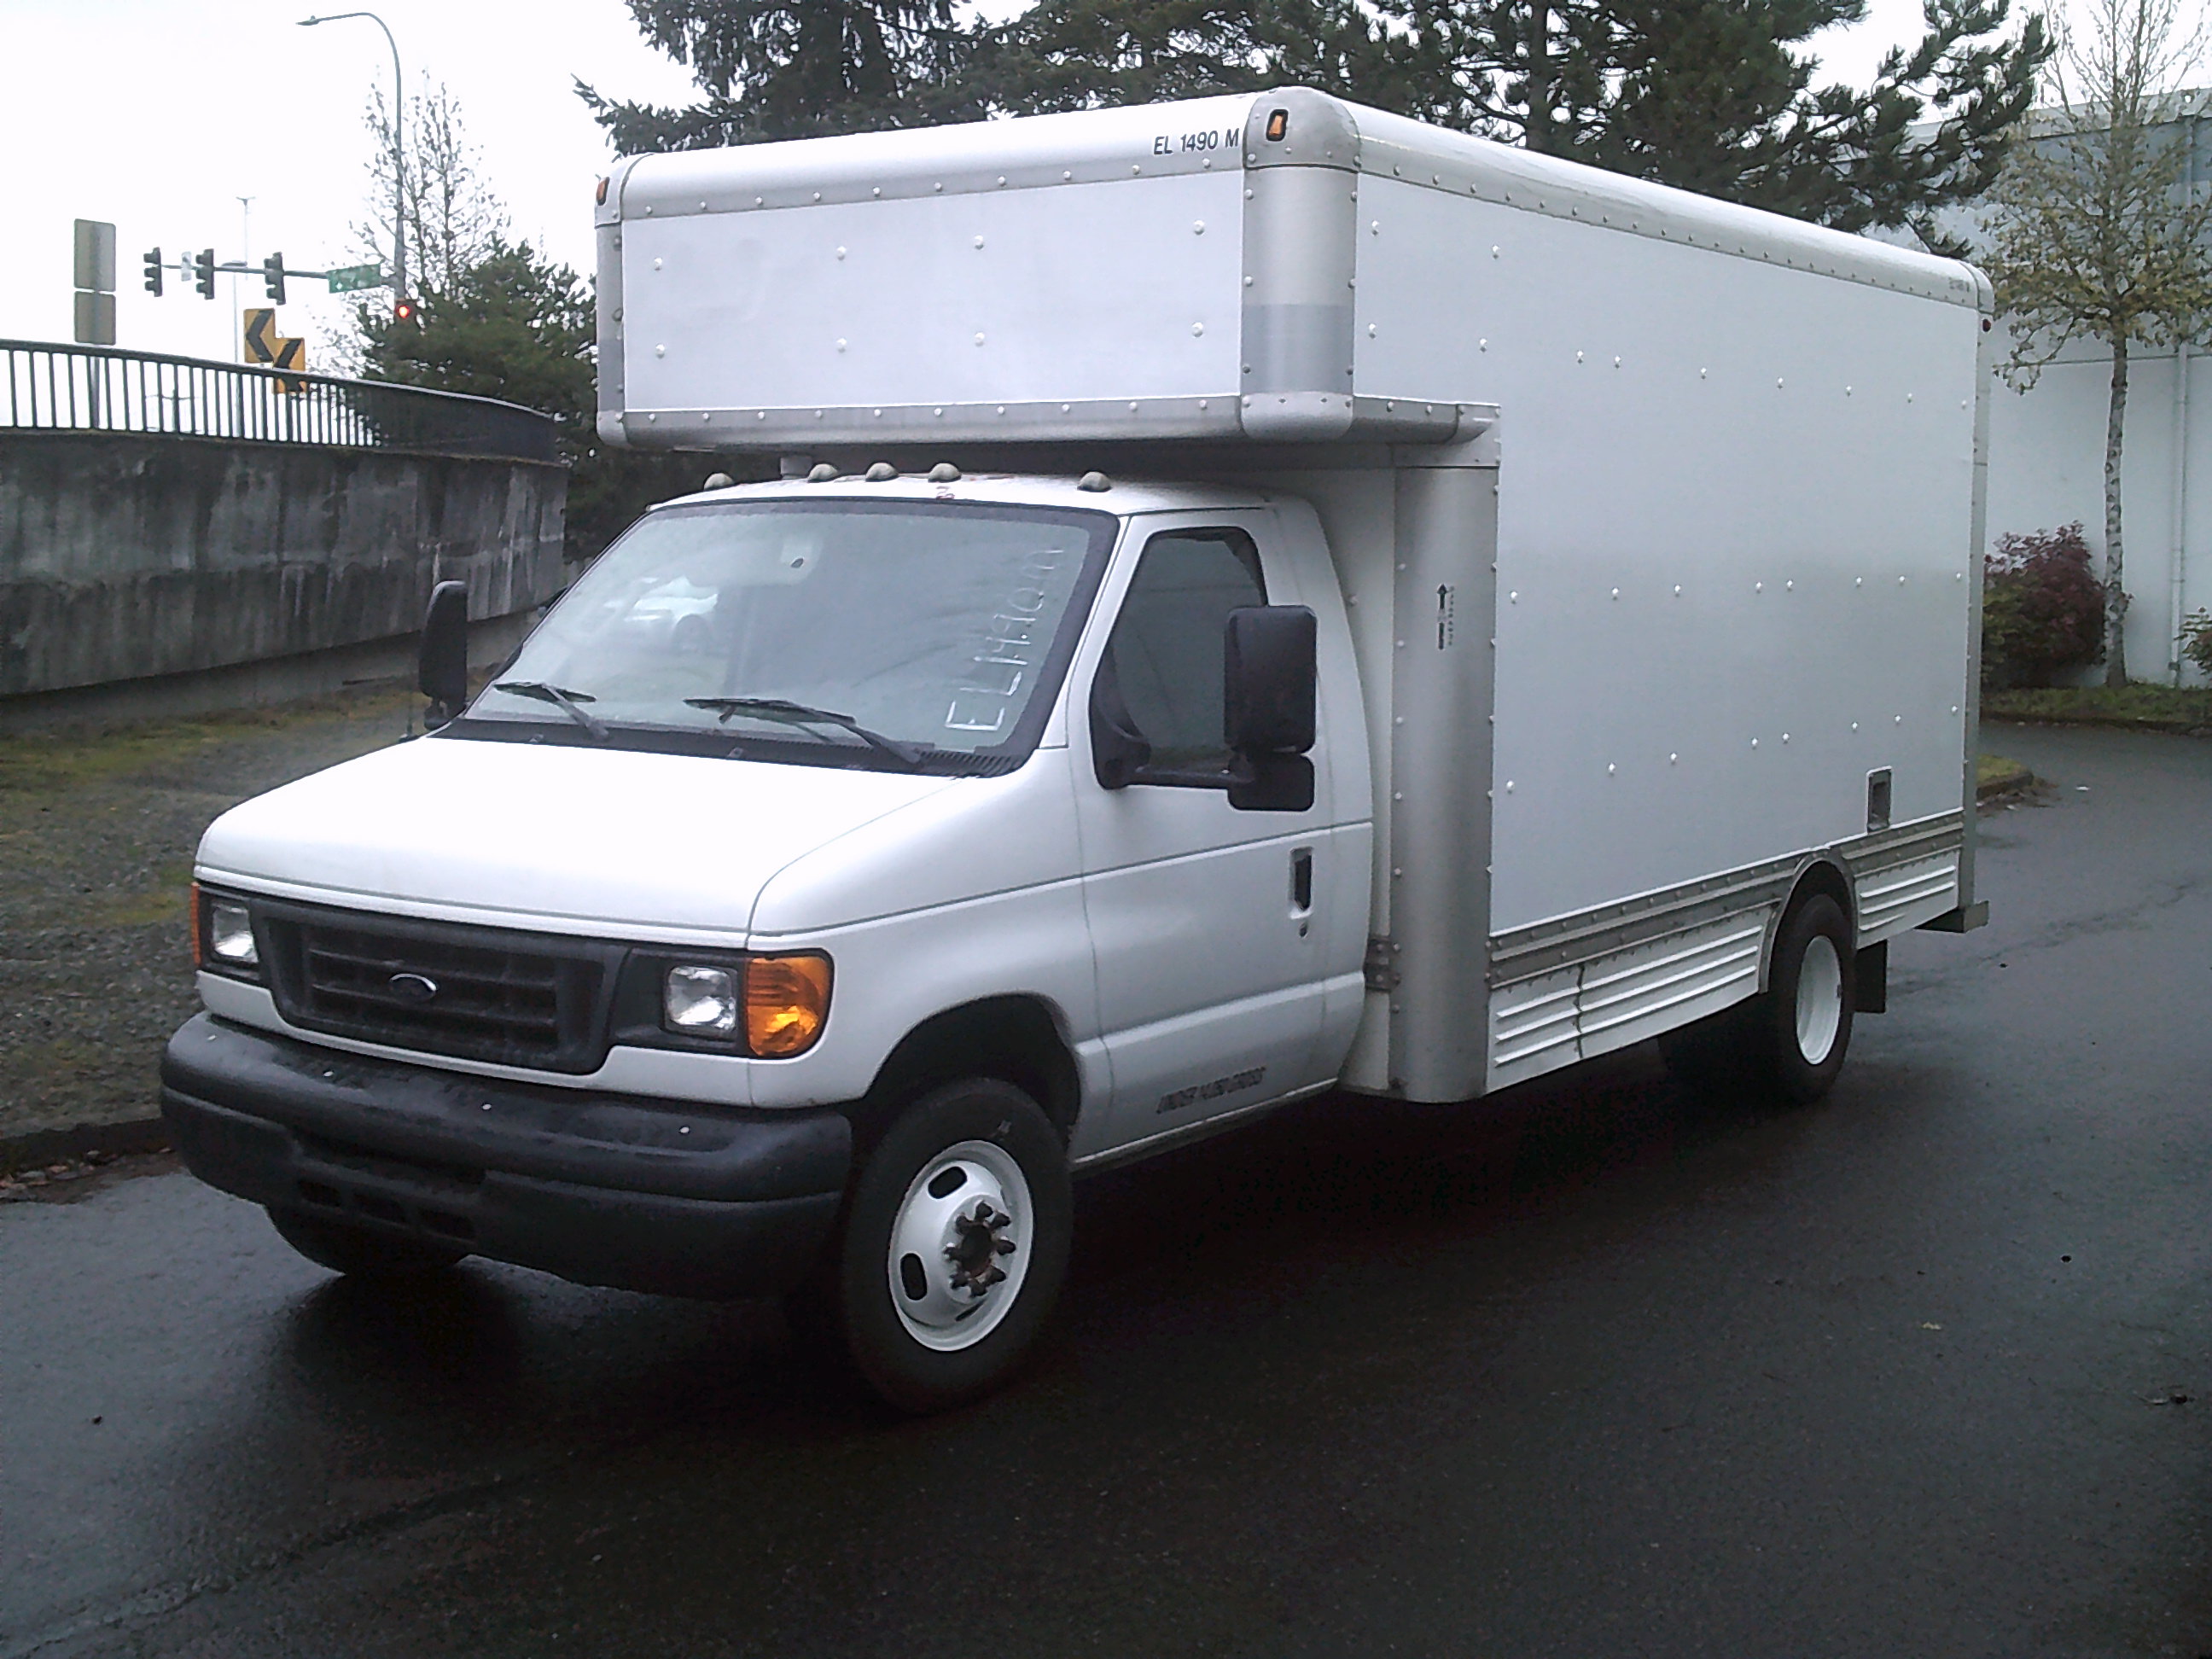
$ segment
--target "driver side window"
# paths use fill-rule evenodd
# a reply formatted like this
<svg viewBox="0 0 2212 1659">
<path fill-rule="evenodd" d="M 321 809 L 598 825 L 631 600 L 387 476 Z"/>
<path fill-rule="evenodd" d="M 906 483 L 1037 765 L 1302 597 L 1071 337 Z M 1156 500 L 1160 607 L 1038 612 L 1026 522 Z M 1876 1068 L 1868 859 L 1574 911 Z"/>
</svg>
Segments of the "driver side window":
<svg viewBox="0 0 2212 1659">
<path fill-rule="evenodd" d="M 1224 742 L 1224 629 L 1230 611 L 1267 604 L 1259 556 L 1251 538 L 1240 529 L 1184 528 L 1160 532 L 1147 542 L 1123 601 L 1100 669 L 1100 679 L 1116 688 L 1130 727 L 1151 744 L 1152 766 L 1209 771 L 1227 767 L 1232 758 Z"/>
</svg>

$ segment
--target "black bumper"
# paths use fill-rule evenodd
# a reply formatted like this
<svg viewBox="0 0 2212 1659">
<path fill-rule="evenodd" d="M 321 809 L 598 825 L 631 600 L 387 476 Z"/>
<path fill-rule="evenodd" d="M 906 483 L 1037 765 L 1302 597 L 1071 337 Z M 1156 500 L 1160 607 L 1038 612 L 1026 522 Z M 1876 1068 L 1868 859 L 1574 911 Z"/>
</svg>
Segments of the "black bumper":
<svg viewBox="0 0 2212 1659">
<path fill-rule="evenodd" d="M 772 1293 L 793 1285 L 811 1266 L 834 1225 L 852 1157 L 850 1124 L 837 1110 L 757 1111 L 513 1084 L 342 1053 L 240 1027 L 200 1014 L 172 1037 L 161 1062 L 161 1108 L 184 1163 L 204 1182 L 241 1197 L 546 1271 L 582 1284 L 714 1298 Z"/>
</svg>

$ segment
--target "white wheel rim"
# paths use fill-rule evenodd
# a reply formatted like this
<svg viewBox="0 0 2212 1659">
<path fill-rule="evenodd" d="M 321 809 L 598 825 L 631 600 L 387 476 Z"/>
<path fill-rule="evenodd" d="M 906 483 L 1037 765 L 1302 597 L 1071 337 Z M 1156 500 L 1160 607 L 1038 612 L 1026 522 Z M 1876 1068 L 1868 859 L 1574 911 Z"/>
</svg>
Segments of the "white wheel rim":
<svg viewBox="0 0 2212 1659">
<path fill-rule="evenodd" d="M 890 1300 L 908 1334 L 923 1346 L 941 1352 L 960 1351 L 981 1340 L 1004 1319 L 1019 1295 L 1031 1252 L 1035 1215 L 1029 1185 L 1016 1159 L 995 1143 L 970 1139 L 947 1148 L 929 1161 L 910 1183 L 891 1226 L 886 1267 Z"/>
<path fill-rule="evenodd" d="M 1810 939 L 1800 965 L 1796 988 L 1796 1030 L 1799 1052 L 1808 1065 L 1818 1066 L 1828 1059 L 1842 1023 L 1843 1011 L 1843 976 L 1839 955 L 1832 939 L 1823 933 Z"/>
</svg>

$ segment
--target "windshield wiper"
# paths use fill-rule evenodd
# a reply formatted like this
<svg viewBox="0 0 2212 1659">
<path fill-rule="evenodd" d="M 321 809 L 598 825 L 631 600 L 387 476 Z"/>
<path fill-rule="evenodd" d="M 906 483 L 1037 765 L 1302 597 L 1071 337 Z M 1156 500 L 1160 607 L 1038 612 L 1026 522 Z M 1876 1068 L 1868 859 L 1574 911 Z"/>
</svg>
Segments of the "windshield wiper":
<svg viewBox="0 0 2212 1659">
<path fill-rule="evenodd" d="M 491 690 L 554 704 L 598 741 L 605 741 L 610 734 L 605 725 L 578 705 L 597 700 L 593 696 L 541 682 L 520 680 L 495 683 Z"/>
<path fill-rule="evenodd" d="M 725 697 L 688 697 L 683 700 L 689 706 L 716 712 L 725 724 L 732 715 L 749 715 L 793 726 L 830 725 L 849 732 L 875 749 L 912 768 L 921 764 L 923 757 L 921 750 L 861 726 L 850 715 L 804 705 L 780 698 L 728 696 Z"/>
</svg>

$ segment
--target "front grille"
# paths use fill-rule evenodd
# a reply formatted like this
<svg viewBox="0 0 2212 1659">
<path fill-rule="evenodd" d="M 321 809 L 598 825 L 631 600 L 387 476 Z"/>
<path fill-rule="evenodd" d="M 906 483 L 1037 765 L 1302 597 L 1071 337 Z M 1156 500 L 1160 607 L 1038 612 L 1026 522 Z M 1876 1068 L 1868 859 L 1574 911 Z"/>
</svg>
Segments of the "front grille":
<svg viewBox="0 0 2212 1659">
<path fill-rule="evenodd" d="M 544 1070 L 586 1073 L 601 1064 L 605 1052 L 606 1009 L 623 949 L 604 943 L 271 903 L 261 910 L 272 945 L 272 991 L 287 1021 L 303 1028 L 418 1051 Z"/>
</svg>

